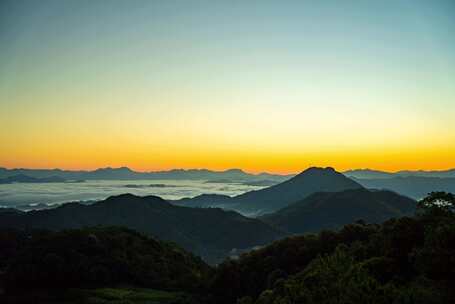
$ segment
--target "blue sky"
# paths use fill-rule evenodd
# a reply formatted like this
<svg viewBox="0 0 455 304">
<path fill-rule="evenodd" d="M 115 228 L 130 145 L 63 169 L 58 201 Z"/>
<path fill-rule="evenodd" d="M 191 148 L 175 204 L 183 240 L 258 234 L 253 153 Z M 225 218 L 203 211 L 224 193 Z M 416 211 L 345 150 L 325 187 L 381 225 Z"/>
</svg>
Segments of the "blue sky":
<svg viewBox="0 0 455 304">
<path fill-rule="evenodd" d="M 0 138 L 5 146 L 0 158 L 7 166 L 38 166 L 91 167 L 105 165 L 126 164 L 145 169 L 200 166 L 218 168 L 233 166 L 256 170 L 269 166 L 272 170 L 288 172 L 307 164 L 329 164 L 343 168 L 354 166 L 374 166 L 389 169 L 424 167 L 438 168 L 454 166 L 455 128 L 450 122 L 455 113 L 455 2 L 451 1 L 43 1 L 3 1 L 0 5 L 0 120 L 13 131 Z M 87 144 L 107 149 L 113 157 L 109 159 L 85 150 Z M 251 163 L 252 154 L 257 161 Z M 382 159 L 379 150 L 385 151 Z"/>
</svg>

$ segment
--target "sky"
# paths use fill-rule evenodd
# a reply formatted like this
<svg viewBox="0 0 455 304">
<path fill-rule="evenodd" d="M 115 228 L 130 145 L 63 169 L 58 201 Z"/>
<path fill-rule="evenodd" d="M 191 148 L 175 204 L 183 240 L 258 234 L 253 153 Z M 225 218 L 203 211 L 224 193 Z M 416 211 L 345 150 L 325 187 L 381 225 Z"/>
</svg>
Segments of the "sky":
<svg viewBox="0 0 455 304">
<path fill-rule="evenodd" d="M 9 167 L 88 169 L 109 166 L 126 166 L 143 171 L 176 168 L 205 168 L 220 170 L 236 167 L 252 172 L 266 171 L 280 173 L 298 172 L 309 166 L 332 166 L 339 170 L 355 168 L 372 168 L 392 171 L 404 169 L 445 169 L 455 167 L 455 1 L 390 0 L 378 1 L 172 1 L 109 1 L 77 0 L 3 1 L 0 5 L 0 166 Z"/>
</svg>

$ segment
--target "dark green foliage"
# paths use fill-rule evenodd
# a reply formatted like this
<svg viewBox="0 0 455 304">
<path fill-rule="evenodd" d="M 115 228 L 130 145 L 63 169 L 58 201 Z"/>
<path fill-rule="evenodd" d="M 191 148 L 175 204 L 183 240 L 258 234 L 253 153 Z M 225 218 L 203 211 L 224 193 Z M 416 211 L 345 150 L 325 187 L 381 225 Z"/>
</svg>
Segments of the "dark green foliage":
<svg viewBox="0 0 455 304">
<path fill-rule="evenodd" d="M 440 216 L 444 217 L 454 211 L 455 205 L 455 197 L 452 193 L 440 192 L 431 192 L 428 196 L 421 200 L 418 205 L 419 209 L 419 214 L 424 216 L 428 216 L 436 217 Z"/>
<path fill-rule="evenodd" d="M 316 235 L 307 235 L 288 238 L 242 256 L 239 260 L 226 262 L 219 266 L 212 284 L 214 303 L 289 304 L 299 303 L 344 304 L 369 303 L 373 304 L 400 303 L 455 303 L 455 215 L 447 208 L 447 204 L 439 204 L 442 197 L 446 201 L 453 202 L 451 194 L 433 193 L 419 204 L 418 216 L 389 220 L 381 225 L 365 223 L 361 221 L 346 226 L 338 232 L 323 231 Z"/>
<path fill-rule="evenodd" d="M 315 259 L 319 255 L 329 254 L 334 251 L 337 246 L 342 243 L 349 244 L 367 239 L 378 230 L 376 225 L 353 224 L 346 226 L 337 233 L 332 231 L 323 231 L 317 235 L 308 235 L 291 237 L 281 240 L 261 249 L 242 255 L 239 260 L 229 260 L 218 266 L 218 270 L 214 278 L 212 287 L 217 299 L 220 303 L 235 303 L 236 299 L 242 296 L 251 296 L 256 297 L 262 292 L 270 287 L 270 276 L 278 271 L 282 274 L 280 279 L 284 279 L 289 275 L 295 274 L 302 270 Z M 229 289 L 225 288 L 229 285 Z M 278 280 L 273 283 L 276 284 Z"/>
<path fill-rule="evenodd" d="M 9 295 L 0 299 L 5 304 L 27 304 L 31 303 L 38 304 L 201 304 L 197 296 L 182 292 L 167 291 L 144 288 L 130 287 L 118 287 L 114 288 L 98 288 L 94 289 L 72 288 L 59 291 L 55 290 L 51 292 L 43 290 L 34 290 L 21 294 Z"/>
<path fill-rule="evenodd" d="M 10 263 L 7 268 L 4 280 L 5 287 L 8 292 L 15 292 L 19 290 L 56 288 L 114 286 L 120 284 L 127 284 L 164 289 L 172 289 L 195 290 L 202 288 L 210 270 L 204 262 L 170 243 L 161 242 L 124 228 L 88 228 L 79 230 L 70 230 L 59 232 L 33 232 L 17 246 L 14 256 L 10 258 Z"/>
<path fill-rule="evenodd" d="M 416 216 L 389 220 L 381 224 L 367 224 L 363 221 L 354 222 L 337 231 L 324 230 L 319 233 L 291 237 L 275 242 L 268 246 L 244 254 L 237 260 L 227 260 L 215 269 L 211 269 L 199 259 L 172 244 L 160 242 L 129 230 L 120 228 L 91 228 L 58 232 L 35 231 L 31 234 L 25 232 L 5 231 L 0 232 L 0 270 L 7 293 L 0 301 L 11 295 L 23 295 L 26 304 L 35 289 L 46 290 L 56 298 L 77 300 L 68 303 L 147 303 L 154 297 L 163 303 L 254 304 L 365 304 L 420 304 L 455 303 L 455 215 L 452 210 L 453 196 L 445 193 L 431 193 L 429 197 L 419 202 Z M 169 294 L 152 291 L 134 291 L 117 288 L 124 284 L 176 291 Z M 95 288 L 99 289 L 85 289 L 83 297 L 79 293 L 67 294 L 74 288 Z M 190 291 L 192 296 L 178 291 Z M 54 303 L 67 303 L 62 300 Z"/>
<path fill-rule="evenodd" d="M 409 284 L 402 284 L 391 281 L 383 285 L 360 263 L 356 262 L 346 246 L 340 245 L 333 254 L 325 256 L 319 256 L 303 271 L 283 282 L 272 290 L 267 290 L 260 295 L 256 303 L 268 303 L 272 304 L 279 303 L 310 303 L 327 304 L 350 303 L 376 303 L 380 304 L 395 303 L 443 303 L 443 297 L 429 281 L 422 282 L 421 277 Z"/>
</svg>

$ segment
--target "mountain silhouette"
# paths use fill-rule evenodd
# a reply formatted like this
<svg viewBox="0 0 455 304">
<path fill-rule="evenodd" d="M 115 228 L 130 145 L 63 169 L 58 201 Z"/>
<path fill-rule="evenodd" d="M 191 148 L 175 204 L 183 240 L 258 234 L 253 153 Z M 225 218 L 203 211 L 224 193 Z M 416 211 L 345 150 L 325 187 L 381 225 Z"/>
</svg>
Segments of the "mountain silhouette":
<svg viewBox="0 0 455 304">
<path fill-rule="evenodd" d="M 256 219 L 247 218 L 233 211 L 226 211 L 216 208 L 191 208 L 172 205 L 159 197 L 153 196 L 140 197 L 130 194 L 117 195 L 91 205 L 84 205 L 77 203 L 69 203 L 53 209 L 20 213 L 8 212 L 0 213 L 0 228 L 35 229 L 45 229 L 56 230 L 97 226 L 122 226 L 148 234 L 160 239 L 173 242 L 213 263 L 219 261 L 229 255 L 230 251 L 234 249 L 246 249 L 256 246 L 266 244 L 285 235 L 284 233 Z"/>
<path fill-rule="evenodd" d="M 350 170 L 343 172 L 343 174 L 350 178 L 364 179 L 365 178 L 392 178 L 396 175 L 393 173 L 383 171 L 367 169 L 356 169 L 354 170 Z"/>
<path fill-rule="evenodd" d="M 19 175 L 15 175 L 0 179 L 0 184 L 21 183 L 60 183 L 68 181 L 62 177 L 56 176 L 43 177 L 41 178 L 31 177 L 23 174 L 17 174 Z"/>
<path fill-rule="evenodd" d="M 358 179 L 354 179 L 366 188 L 373 189 L 386 189 L 417 199 L 421 199 L 431 192 L 438 191 L 450 192 L 455 193 L 455 178 L 426 177 L 420 176 L 408 176 L 404 177 L 398 176 L 392 178 Z"/>
<path fill-rule="evenodd" d="M 184 179 L 193 180 L 204 180 L 227 179 L 238 182 L 269 179 L 267 180 L 284 181 L 293 175 L 281 175 L 265 173 L 255 174 L 246 173 L 240 169 L 230 169 L 223 171 L 213 171 L 206 169 L 176 169 L 165 171 L 139 172 L 134 171 L 127 167 L 113 168 L 109 167 L 105 168 L 100 168 L 93 171 L 75 171 L 56 169 L 27 169 L 25 168 L 13 169 L 0 168 L 0 179 L 21 174 L 37 178 L 60 177 L 69 180 L 127 180 L 150 179 L 169 179 L 180 180 Z"/>
<path fill-rule="evenodd" d="M 202 194 L 192 198 L 184 198 L 173 202 L 173 203 L 184 206 L 191 207 L 209 207 L 216 206 L 220 208 L 224 206 L 228 207 L 233 201 L 233 198 L 227 195 L 217 194 Z"/>
<path fill-rule="evenodd" d="M 201 259 L 185 251 L 173 243 L 160 241 L 124 227 L 92 227 L 88 228 L 59 231 L 45 232 L 38 230 L 26 232 L 11 230 L 0 230 L 0 244 L 3 250 L 0 254 L 2 258 L 1 265 L 8 263 L 8 275 L 3 275 L 2 287 L 19 294 L 23 293 L 25 289 L 33 290 L 39 288 L 43 289 L 62 290 L 69 288 L 90 288 L 133 284 L 162 289 L 192 290 L 201 286 L 210 269 Z M 4 300 L 0 294 L 0 303 L 99 303 L 95 301 L 72 301 L 35 298 L 31 295 L 27 300 Z M 46 292 L 49 296 L 53 292 Z"/>
<path fill-rule="evenodd" d="M 264 189 L 247 192 L 229 199 L 224 196 L 218 200 L 216 196 L 209 199 L 200 196 L 192 199 L 186 199 L 177 201 L 174 203 L 202 207 L 216 206 L 235 210 L 248 215 L 260 215 L 278 210 L 304 198 L 316 192 L 336 192 L 351 189 L 361 189 L 361 185 L 329 167 L 325 168 L 311 167 L 286 181 Z"/>
<path fill-rule="evenodd" d="M 392 217 L 400 217 L 413 214 L 416 206 L 416 202 L 409 198 L 390 191 L 372 191 L 365 189 L 356 189 L 339 192 L 322 192 L 316 193 L 300 201 L 294 203 L 274 213 L 265 215 L 259 219 L 291 233 L 297 234 L 307 232 L 313 232 L 325 229 L 335 229 L 358 220 L 363 220 L 369 223 L 380 223 Z"/>
<path fill-rule="evenodd" d="M 403 170 L 395 172 L 388 172 L 376 170 L 368 169 L 355 169 L 342 172 L 347 176 L 351 178 L 364 179 L 394 178 L 397 177 L 428 177 L 451 178 L 455 178 L 455 169 L 441 170 L 432 170 L 428 171 L 422 170 Z"/>
</svg>

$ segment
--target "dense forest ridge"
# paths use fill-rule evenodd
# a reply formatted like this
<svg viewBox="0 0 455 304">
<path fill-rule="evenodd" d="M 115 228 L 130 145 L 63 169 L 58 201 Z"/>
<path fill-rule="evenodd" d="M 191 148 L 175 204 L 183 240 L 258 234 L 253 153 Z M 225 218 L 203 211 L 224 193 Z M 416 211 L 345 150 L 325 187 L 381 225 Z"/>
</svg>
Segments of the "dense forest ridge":
<svg viewBox="0 0 455 304">
<path fill-rule="evenodd" d="M 23 230 L 38 229 L 58 230 L 79 228 L 95 226 L 123 226 L 155 237 L 162 240 L 171 241 L 192 252 L 204 258 L 207 262 L 216 263 L 231 255 L 235 255 L 242 251 L 249 250 L 256 246 L 261 246 L 288 235 L 257 219 L 248 218 L 238 213 L 217 208 L 192 208 L 173 205 L 157 196 L 148 196 L 142 197 L 129 194 L 122 194 L 88 205 L 77 203 L 68 203 L 56 208 L 36 211 L 22 212 L 12 209 L 6 209 L 0 212 L 0 228 L 10 228 Z"/>
<path fill-rule="evenodd" d="M 4 303 L 134 303 L 215 304 L 350 303 L 354 304 L 417 303 L 453 303 L 455 296 L 452 286 L 455 273 L 455 265 L 452 258 L 455 254 L 455 233 L 454 196 L 446 193 L 433 193 L 418 204 L 415 216 L 392 219 L 380 225 L 359 221 L 346 225 L 337 231 L 325 230 L 319 233 L 288 237 L 265 247 L 243 254 L 237 259 L 229 259 L 215 267 L 210 267 L 197 258 L 174 245 L 154 239 L 124 228 L 88 228 L 58 232 L 37 231 L 0 230 L 0 299 Z"/>
</svg>

